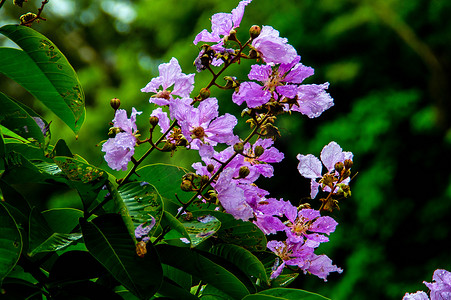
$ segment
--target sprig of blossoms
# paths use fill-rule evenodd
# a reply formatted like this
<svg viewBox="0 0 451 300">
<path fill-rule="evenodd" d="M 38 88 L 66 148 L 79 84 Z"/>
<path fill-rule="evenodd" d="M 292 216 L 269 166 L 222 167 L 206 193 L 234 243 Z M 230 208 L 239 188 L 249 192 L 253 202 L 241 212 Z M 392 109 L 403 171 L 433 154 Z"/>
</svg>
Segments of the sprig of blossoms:
<svg viewBox="0 0 451 300">
<path fill-rule="evenodd" d="M 440 300 L 451 299 L 451 272 L 442 269 L 435 270 L 432 279 L 434 281 L 430 283 L 425 281 L 423 282 L 429 289 L 430 296 L 430 300 Z M 403 300 L 429 300 L 428 295 L 423 291 L 418 291 L 415 293 L 406 293 L 403 298 Z"/>
</svg>

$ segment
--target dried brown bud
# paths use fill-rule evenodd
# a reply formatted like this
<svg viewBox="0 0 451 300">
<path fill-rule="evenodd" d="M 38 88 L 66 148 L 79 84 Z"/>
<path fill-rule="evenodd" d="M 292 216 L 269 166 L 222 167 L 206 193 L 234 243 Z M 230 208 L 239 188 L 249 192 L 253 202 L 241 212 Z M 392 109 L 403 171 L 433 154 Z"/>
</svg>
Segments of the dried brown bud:
<svg viewBox="0 0 451 300">
<path fill-rule="evenodd" d="M 212 164 L 208 164 L 207 166 L 207 170 L 210 174 L 211 173 L 214 171 L 214 165 Z"/>
<path fill-rule="evenodd" d="M 183 180 L 180 187 L 181 187 L 182 190 L 188 192 L 193 190 L 193 186 L 191 181 L 187 180 Z"/>
<path fill-rule="evenodd" d="M 257 25 L 253 25 L 253 27 L 252 25 L 249 31 L 250 37 L 253 39 L 257 38 L 260 35 L 261 31 L 261 27 Z"/>
<path fill-rule="evenodd" d="M 158 126 L 159 118 L 155 116 L 151 116 L 149 119 L 149 122 L 154 128 L 157 124 Z"/>
<path fill-rule="evenodd" d="M 115 111 L 119 108 L 121 103 L 120 104 L 120 99 L 116 98 L 114 98 L 110 100 L 110 105 Z"/>
<path fill-rule="evenodd" d="M 353 165 L 353 161 L 349 159 L 346 159 L 344 162 L 344 166 L 346 169 L 350 169 Z"/>
<path fill-rule="evenodd" d="M 335 162 L 334 168 L 337 172 L 341 174 L 342 171 L 344 167 L 344 164 L 341 162 L 337 162 L 336 164 Z"/>
</svg>

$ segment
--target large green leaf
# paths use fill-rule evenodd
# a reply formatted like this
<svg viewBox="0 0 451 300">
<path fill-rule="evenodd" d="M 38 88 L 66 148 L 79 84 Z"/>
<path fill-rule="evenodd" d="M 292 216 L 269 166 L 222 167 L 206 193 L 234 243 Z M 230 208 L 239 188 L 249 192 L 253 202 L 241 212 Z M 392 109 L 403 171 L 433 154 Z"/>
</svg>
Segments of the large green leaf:
<svg viewBox="0 0 451 300">
<path fill-rule="evenodd" d="M 171 280 L 176 283 L 183 288 L 188 291 L 190 291 L 192 284 L 192 276 L 189 274 L 185 272 L 171 266 L 163 264 L 162 266 L 163 268 L 163 273 L 165 277 Z"/>
<path fill-rule="evenodd" d="M 130 218 L 132 221 L 135 229 L 141 224 L 146 223 L 146 225 L 150 224 L 154 219 L 155 224 L 147 236 L 151 237 L 157 228 L 162 218 L 163 212 L 163 201 L 154 186 L 143 182 L 131 182 L 121 186 L 118 190 L 118 194 L 121 198 L 114 197 L 116 201 L 122 201 L 126 209 L 125 211 L 121 211 L 121 215 L 126 218 Z"/>
<path fill-rule="evenodd" d="M 13 269 L 17 262 L 19 258 L 22 251 L 22 240 L 20 232 L 13 218 L 5 206 L 0 201 L 0 226 L 1 230 L 0 243 L 0 287 L 3 280 L 9 272 Z"/>
<path fill-rule="evenodd" d="M 303 290 L 298 289 L 280 288 L 274 288 L 272 289 L 265 290 L 253 295 L 246 296 L 243 300 L 268 300 L 273 299 L 294 300 L 325 300 L 330 299 L 315 293 L 310 292 Z"/>
<path fill-rule="evenodd" d="M 177 199 L 176 194 L 181 201 L 186 202 L 192 197 L 192 193 L 188 193 L 181 190 L 180 186 L 182 181 L 182 177 L 187 173 L 187 171 L 179 167 L 173 165 L 161 164 L 154 164 L 145 166 L 137 170 L 138 177 L 136 176 L 132 177 L 141 181 L 145 181 L 151 184 L 156 188 L 158 192 L 165 201 L 167 200 L 179 206 L 181 206 Z"/>
<path fill-rule="evenodd" d="M 150 242 L 147 245 L 147 254 L 140 258 L 136 253 L 136 249 L 135 244 L 126 227 L 120 215 L 116 214 L 101 215 L 90 222 L 86 222 L 82 218 L 80 222 L 86 246 L 91 254 L 124 286 L 130 290 L 133 294 L 142 299 L 148 299 L 158 290 L 161 284 L 163 276 L 162 268 L 156 251 Z"/>
<path fill-rule="evenodd" d="M 10 184 L 30 182 L 43 182 L 51 177 L 47 174 L 43 172 L 29 160 L 20 153 L 13 151 L 9 151 L 11 152 L 6 153 L 5 162 L 5 171 L 2 176 L 2 179 Z"/>
<path fill-rule="evenodd" d="M 54 232 L 49 225 L 41 213 L 35 208 L 33 208 L 30 213 L 29 230 L 29 244 L 28 255 L 32 256 L 38 253 L 45 252 L 49 252 L 56 251 L 62 249 L 71 244 L 75 241 L 79 240 L 83 236 L 79 233 L 73 233 L 71 234 Z"/>
<path fill-rule="evenodd" d="M 188 300 L 193 299 L 191 300 L 199 299 L 199 298 L 193 295 L 188 291 L 177 284 L 171 280 L 165 277 L 164 278 L 162 284 L 158 292 L 158 294 L 169 297 L 172 299 L 184 299 Z"/>
<path fill-rule="evenodd" d="M 24 143 L 28 143 L 30 142 L 19 135 L 15 133 L 6 127 L 0 124 L 0 129 L 1 129 L 4 136 L 10 137 L 15 139 Z"/>
<path fill-rule="evenodd" d="M 42 132 L 40 128 L 37 124 L 35 120 L 30 116 L 28 112 L 24 109 L 12 99 L 4 94 L 0 92 L 0 107 L 2 108 L 0 111 L 0 122 L 1 124 L 17 134 L 27 139 L 32 138 L 39 142 L 40 144 L 44 144 L 44 137 Z M 0 49 L 0 58 L 1 56 L 1 47 Z"/>
<path fill-rule="evenodd" d="M 24 51 L 8 48 L 0 48 L 0 71 L 20 84 L 51 110 L 60 118 L 77 134 L 85 118 L 84 94 L 76 73 L 65 57 L 60 51 L 49 39 L 32 29 L 25 26 L 13 25 L 6 25 L 0 28 L 0 32 L 12 40 L 21 47 Z"/>
<path fill-rule="evenodd" d="M 54 232 L 63 233 L 70 233 L 77 226 L 79 222 L 79 218 L 83 217 L 83 212 L 80 210 L 72 208 L 57 208 L 48 210 L 42 212 L 42 214 L 49 226 Z"/>
<path fill-rule="evenodd" d="M 267 240 L 263 232 L 254 224 L 250 222 L 245 222 L 241 220 L 236 220 L 232 215 L 225 213 L 216 211 L 204 210 L 200 210 L 196 211 L 193 211 L 193 216 L 198 217 L 206 214 L 210 214 L 218 219 L 221 223 L 221 228 L 217 234 L 218 239 L 224 241 L 222 242 L 240 246 L 250 251 L 262 251 L 266 249 Z"/>
<path fill-rule="evenodd" d="M 226 269 L 210 260 L 199 253 L 189 248 L 176 247 L 168 245 L 160 244 L 155 247 L 157 250 L 162 263 L 167 264 L 184 271 L 197 277 L 221 290 L 236 299 L 240 299 L 250 293 L 249 292 L 244 284 L 234 275 Z"/>
<path fill-rule="evenodd" d="M 214 254 L 222 257 L 226 259 L 233 264 L 250 277 L 255 280 L 255 279 L 259 279 L 263 286 L 265 285 L 269 286 L 269 282 L 264 265 L 260 261 L 260 260 L 249 251 L 239 246 L 231 244 L 219 244 L 211 249 L 210 252 Z"/>
</svg>

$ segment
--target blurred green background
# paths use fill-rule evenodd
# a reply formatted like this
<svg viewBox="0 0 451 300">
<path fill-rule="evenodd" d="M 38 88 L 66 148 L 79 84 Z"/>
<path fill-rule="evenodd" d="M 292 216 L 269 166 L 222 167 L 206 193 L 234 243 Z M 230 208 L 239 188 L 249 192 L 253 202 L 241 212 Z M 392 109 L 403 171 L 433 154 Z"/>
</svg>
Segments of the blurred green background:
<svg viewBox="0 0 451 300">
<path fill-rule="evenodd" d="M 450 70 L 451 58 L 451 0 L 308 0 L 286 1 L 254 0 L 246 9 L 238 36 L 247 39 L 248 28 L 253 24 L 274 26 L 298 51 L 304 64 L 315 68 L 315 74 L 307 83 L 331 82 L 329 90 L 336 104 L 315 120 L 299 114 L 279 117 L 278 123 L 282 136 L 275 144 L 287 157 L 275 169 L 275 178 L 262 180 L 258 183 L 270 190 L 272 196 L 292 200 L 295 204 L 309 194 L 309 182 L 298 174 L 296 157 L 298 153 L 319 155 L 321 148 L 333 139 L 345 149 L 354 153 L 354 170 L 359 172 L 352 186 L 352 198 L 341 202 L 341 211 L 332 213 L 340 224 L 328 243 L 319 248 L 345 270 L 341 275 L 332 274 L 327 283 L 313 276 L 299 276 L 292 286 L 317 292 L 333 299 L 401 299 L 404 293 L 427 289 L 421 281 L 431 281 L 433 272 L 437 268 L 451 269 L 451 216 L 451 179 L 449 170 L 451 166 Z M 138 126 L 146 135 L 148 115 L 155 108 L 147 102 L 150 95 L 139 92 L 151 78 L 158 75 L 158 65 L 175 57 L 179 60 L 184 73 L 196 73 L 192 63 L 199 50 L 192 42 L 196 34 L 205 28 L 210 29 L 209 17 L 216 12 L 230 12 L 239 1 L 197 0 L 107 0 L 99 1 L 77 0 L 51 0 L 42 13 L 48 20 L 32 26 L 47 36 L 63 51 L 78 73 L 86 95 L 87 118 L 77 140 L 65 125 L 32 99 L 22 88 L 6 78 L 0 77 L 0 90 L 31 105 L 51 121 L 52 143 L 64 137 L 74 153 L 80 154 L 93 164 L 108 169 L 98 143 L 105 139 L 113 113 L 108 101 L 114 97 L 121 98 L 123 108 L 130 110 L 133 106 L 142 111 Z M 40 193 L 32 193 L 35 200 L 46 206 L 78 206 L 73 201 L 75 192 L 57 188 L 50 193 L 45 187 L 35 187 Z M 36 12 L 41 1 L 28 1 L 21 10 L 8 1 L 0 11 L 0 25 L 16 23 L 20 15 L 28 11 Z M 198 160 L 197 154 L 180 149 L 173 157 L 158 154 L 148 159 L 148 163 L 163 161 L 187 167 Z M 232 111 L 237 115 L 240 111 L 230 100 L 231 91 L 212 90 L 213 95 L 220 99 L 221 112 Z M 249 62 L 231 67 L 227 74 L 246 81 Z M 210 79 L 207 73 L 196 74 L 196 92 Z M 4 39 L 0 39 L 2 46 L 15 46 Z M 246 134 L 246 124 L 240 124 L 238 130 Z M 320 203 L 312 201 L 312 205 L 318 209 Z"/>
</svg>

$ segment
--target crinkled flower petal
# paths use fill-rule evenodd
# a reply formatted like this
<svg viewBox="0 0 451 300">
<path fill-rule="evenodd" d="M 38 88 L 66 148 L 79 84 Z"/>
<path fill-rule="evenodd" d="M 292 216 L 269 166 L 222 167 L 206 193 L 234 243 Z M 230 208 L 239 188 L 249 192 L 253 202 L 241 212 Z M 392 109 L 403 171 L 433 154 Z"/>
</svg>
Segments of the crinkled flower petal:
<svg viewBox="0 0 451 300">
<path fill-rule="evenodd" d="M 268 91 L 263 89 L 263 86 L 253 82 L 243 82 L 240 86 L 238 92 L 234 92 L 232 96 L 232 101 L 238 105 L 241 105 L 244 101 L 249 108 L 254 108 L 265 104 L 269 101 L 271 97 L 271 93 Z"/>
<path fill-rule="evenodd" d="M 104 157 L 109 167 L 115 170 L 126 170 L 128 162 L 130 162 L 131 158 L 134 153 L 134 148 L 136 143 L 136 139 L 133 135 L 126 132 L 121 132 L 116 135 L 115 138 L 111 138 L 106 142 L 102 145 L 102 151 L 106 153 Z"/>
<path fill-rule="evenodd" d="M 422 282 L 430 289 L 430 296 L 431 300 L 451 299 L 451 272 L 443 269 L 438 269 L 434 271 L 433 278 L 434 282 L 430 283 L 426 282 Z"/>
<path fill-rule="evenodd" d="M 306 115 L 310 118 L 315 118 L 321 115 L 324 111 L 328 109 L 334 105 L 333 100 L 329 94 L 325 91 L 329 86 L 328 82 L 320 85 L 313 84 L 307 85 L 299 85 L 297 94 L 298 98 L 298 105 L 293 105 L 291 110 L 300 112 Z"/>
<path fill-rule="evenodd" d="M 344 155 L 342 149 L 336 142 L 332 141 L 322 149 L 321 154 L 320 153 L 321 160 L 328 170 L 329 172 L 334 169 L 335 163 L 344 161 Z"/>
<path fill-rule="evenodd" d="M 287 39 L 279 37 L 279 32 L 270 26 L 263 26 L 260 35 L 252 41 L 252 45 L 259 53 L 264 62 L 269 63 L 290 63 L 297 57 L 297 53 L 293 46 L 289 45 Z"/>
<path fill-rule="evenodd" d="M 249 80 L 254 80 L 262 82 L 264 82 L 269 79 L 272 73 L 272 67 L 269 65 L 260 65 L 256 64 L 251 66 L 251 69 L 248 75 Z"/>
<path fill-rule="evenodd" d="M 332 272 L 336 272 L 341 273 L 344 271 L 343 270 L 335 265 L 332 265 L 332 260 L 328 257 L 325 255 L 317 255 L 313 254 L 309 265 L 305 270 L 318 277 L 327 281 L 327 276 Z"/>
<path fill-rule="evenodd" d="M 315 156 L 311 154 L 305 155 L 299 154 L 298 153 L 297 158 L 299 160 L 298 169 L 301 175 L 305 177 L 306 178 L 313 179 L 322 177 L 322 165 L 320 160 Z"/>
<path fill-rule="evenodd" d="M 429 300 L 429 298 L 427 294 L 423 291 L 418 291 L 415 293 L 410 293 L 412 294 L 406 293 L 402 299 L 403 300 Z"/>
<path fill-rule="evenodd" d="M 151 116 L 152 116 L 158 117 L 159 121 L 158 124 L 160 127 L 162 133 L 166 132 L 169 129 L 170 125 L 170 120 L 168 117 L 166 112 L 162 111 L 162 108 L 158 108 L 152 111 Z"/>
</svg>

